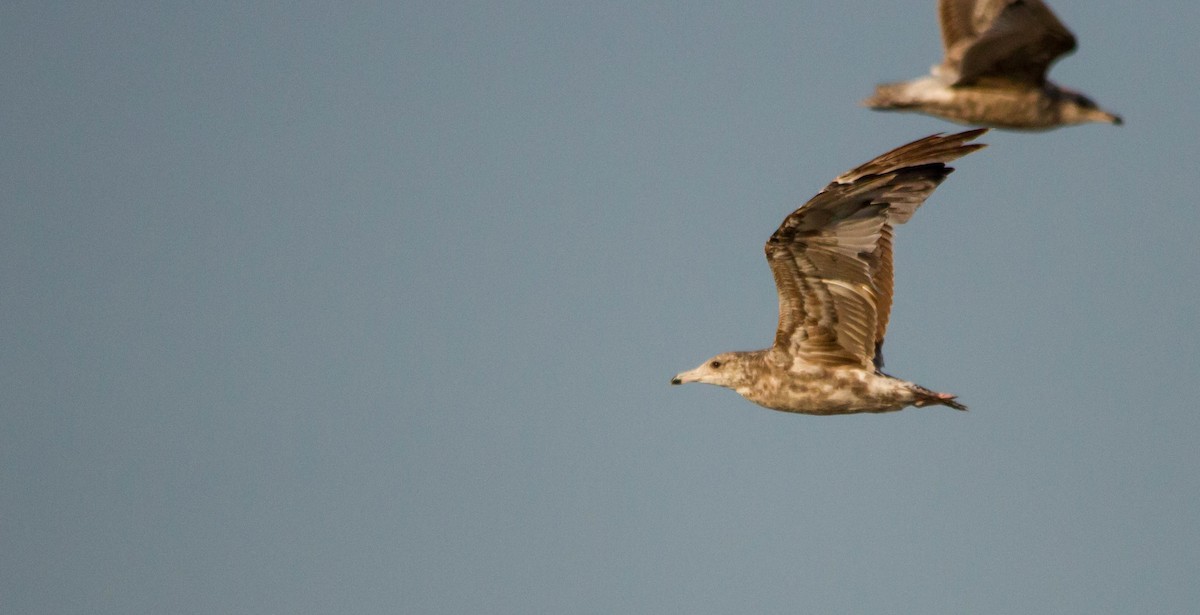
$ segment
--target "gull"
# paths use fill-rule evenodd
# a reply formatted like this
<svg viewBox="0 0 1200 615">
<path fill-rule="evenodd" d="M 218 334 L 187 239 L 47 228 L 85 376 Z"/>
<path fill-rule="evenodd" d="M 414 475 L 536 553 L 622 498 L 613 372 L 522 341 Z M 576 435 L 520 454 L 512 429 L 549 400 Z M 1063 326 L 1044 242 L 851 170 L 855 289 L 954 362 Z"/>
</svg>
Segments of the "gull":
<svg viewBox="0 0 1200 615">
<path fill-rule="evenodd" d="M 1122 117 L 1102 109 L 1082 93 L 1059 86 L 1047 80 L 1046 75 L 1051 64 L 1076 48 L 1076 39 L 1042 0 L 940 0 L 938 5 L 944 52 L 943 63 L 933 67 L 930 75 L 906 82 L 882 84 L 862 104 L 873 109 L 920 112 L 963 124 L 1022 130 L 1048 130 L 1062 126 L 1096 122 L 1122 125 Z"/>
<path fill-rule="evenodd" d="M 883 373 L 882 347 L 892 301 L 893 275 L 892 244 L 894 226 L 906 222 L 953 169 L 945 164 L 985 146 L 969 142 L 988 130 L 976 129 L 950 135 L 936 134 L 899 147 L 841 175 L 786 218 L 765 244 L 765 252 L 775 280 L 779 304 L 779 321 L 773 345 L 766 350 L 725 352 L 671 378 L 671 385 L 697 382 L 730 388 L 750 401 L 770 409 L 796 413 L 820 415 L 891 412 L 911 406 L 941 405 L 966 411 L 953 394 L 941 393 Z"/>
</svg>

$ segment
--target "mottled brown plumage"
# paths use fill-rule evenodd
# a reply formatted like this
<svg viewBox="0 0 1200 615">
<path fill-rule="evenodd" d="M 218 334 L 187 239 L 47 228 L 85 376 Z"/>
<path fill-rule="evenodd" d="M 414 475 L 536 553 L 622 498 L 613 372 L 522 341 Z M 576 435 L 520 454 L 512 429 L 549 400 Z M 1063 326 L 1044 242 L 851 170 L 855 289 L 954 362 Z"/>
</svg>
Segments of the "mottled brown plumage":
<svg viewBox="0 0 1200 615">
<path fill-rule="evenodd" d="M 764 246 L 775 281 L 779 300 L 779 319 L 773 347 L 759 351 L 721 353 L 692 370 L 675 375 L 671 383 L 701 382 L 731 388 L 749 400 L 771 409 L 808 414 L 838 414 L 893 411 L 912 405 L 938 404 L 965 410 L 952 396 L 883 374 L 881 350 L 892 303 L 892 227 L 905 223 L 952 170 L 946 163 L 985 146 L 969 143 L 987 130 L 979 129 L 951 135 L 934 135 L 890 151 L 842 175 L 786 218 Z"/>
<path fill-rule="evenodd" d="M 960 123 L 1023 130 L 1047 130 L 1061 126 L 1091 122 L 1122 123 L 1121 117 L 1100 108 L 1083 94 L 1059 86 L 1047 80 L 1046 75 L 1052 62 L 1076 49 L 1076 39 L 1042 0 L 940 0 L 938 5 L 944 51 L 944 61 L 933 69 L 931 75 L 905 82 L 881 84 L 863 104 L 873 109 L 922 112 Z"/>
</svg>

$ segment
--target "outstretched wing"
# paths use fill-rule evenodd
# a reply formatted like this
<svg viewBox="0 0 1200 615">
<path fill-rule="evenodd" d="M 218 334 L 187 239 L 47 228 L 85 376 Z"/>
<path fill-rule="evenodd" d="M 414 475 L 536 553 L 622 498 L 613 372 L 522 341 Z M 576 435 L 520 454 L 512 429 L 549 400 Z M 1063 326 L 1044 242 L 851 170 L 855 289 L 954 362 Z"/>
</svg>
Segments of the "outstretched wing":
<svg viewBox="0 0 1200 615">
<path fill-rule="evenodd" d="M 944 164 L 984 146 L 966 143 L 987 131 L 978 129 L 947 136 L 936 135 L 902 146 L 844 174 L 786 218 L 764 247 L 777 285 L 780 313 L 772 354 L 788 363 L 798 360 L 808 364 L 870 366 L 884 337 L 892 300 L 892 226 L 904 223 L 953 169 Z"/>
<path fill-rule="evenodd" d="M 1042 86 L 1050 65 L 1058 58 L 1075 50 L 1076 39 L 1042 0 L 939 0 L 939 13 L 945 53 L 944 61 L 939 71 L 949 77 L 955 85 L 967 85 L 990 78 Z"/>
</svg>

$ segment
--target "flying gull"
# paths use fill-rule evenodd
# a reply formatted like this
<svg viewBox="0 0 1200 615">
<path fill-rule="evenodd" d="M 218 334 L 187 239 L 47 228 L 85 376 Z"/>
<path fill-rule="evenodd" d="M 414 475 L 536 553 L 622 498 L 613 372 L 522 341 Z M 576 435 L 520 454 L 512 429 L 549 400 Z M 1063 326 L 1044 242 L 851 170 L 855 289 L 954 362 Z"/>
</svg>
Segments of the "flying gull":
<svg viewBox="0 0 1200 615">
<path fill-rule="evenodd" d="M 938 134 L 901 146 L 840 176 L 785 219 L 764 246 L 777 288 L 780 314 L 773 346 L 765 350 L 728 352 L 713 357 L 694 369 L 675 375 L 670 384 L 697 382 L 728 387 L 754 403 L 780 411 L 821 415 L 896 411 L 908 406 L 942 405 L 966 411 L 953 394 L 939 393 L 883 373 L 881 351 L 892 301 L 893 272 L 892 249 L 893 226 L 906 222 L 953 169 L 945 164 L 985 146 L 969 143 L 988 129 L 977 129 L 946 136 Z"/>
<path fill-rule="evenodd" d="M 940 0 L 938 7 L 945 56 L 942 64 L 933 67 L 930 75 L 907 82 L 881 84 L 863 104 L 873 109 L 921 112 L 959 123 L 1022 130 L 1049 130 L 1060 126 L 1096 122 L 1122 124 L 1121 117 L 1100 108 L 1087 96 L 1047 81 L 1046 76 L 1051 63 L 1076 49 L 1076 39 L 1041 0 Z"/>
</svg>

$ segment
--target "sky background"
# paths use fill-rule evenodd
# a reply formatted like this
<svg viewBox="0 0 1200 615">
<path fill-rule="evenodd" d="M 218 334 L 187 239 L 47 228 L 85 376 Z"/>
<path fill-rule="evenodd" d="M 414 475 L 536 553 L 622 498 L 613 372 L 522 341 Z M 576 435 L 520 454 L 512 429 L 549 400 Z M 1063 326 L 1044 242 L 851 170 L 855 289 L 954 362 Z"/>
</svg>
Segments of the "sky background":
<svg viewBox="0 0 1200 615">
<path fill-rule="evenodd" d="M 872 113 L 856 105 L 877 83 L 918 77 L 941 57 L 933 0 L 925 2 L 556 2 L 138 3 L 4 2 L 0 14 L 0 560 L 0 612 L 29 614 L 230 613 L 1194 613 L 1200 604 L 1200 288 L 1200 207 L 1194 187 L 1200 153 L 1200 3 L 1055 0 L 1053 7 L 1081 44 L 1051 75 L 1125 117 L 1126 126 L 1091 125 L 1039 134 L 991 132 L 896 238 L 896 297 L 886 352 L 890 373 L 961 397 L 970 413 L 935 407 L 881 415 L 814 417 L 771 412 L 714 386 L 668 387 L 668 378 L 720 351 L 767 347 L 774 334 L 776 298 L 761 246 L 782 219 L 838 174 L 897 145 L 958 126 L 920 115 Z"/>
</svg>

